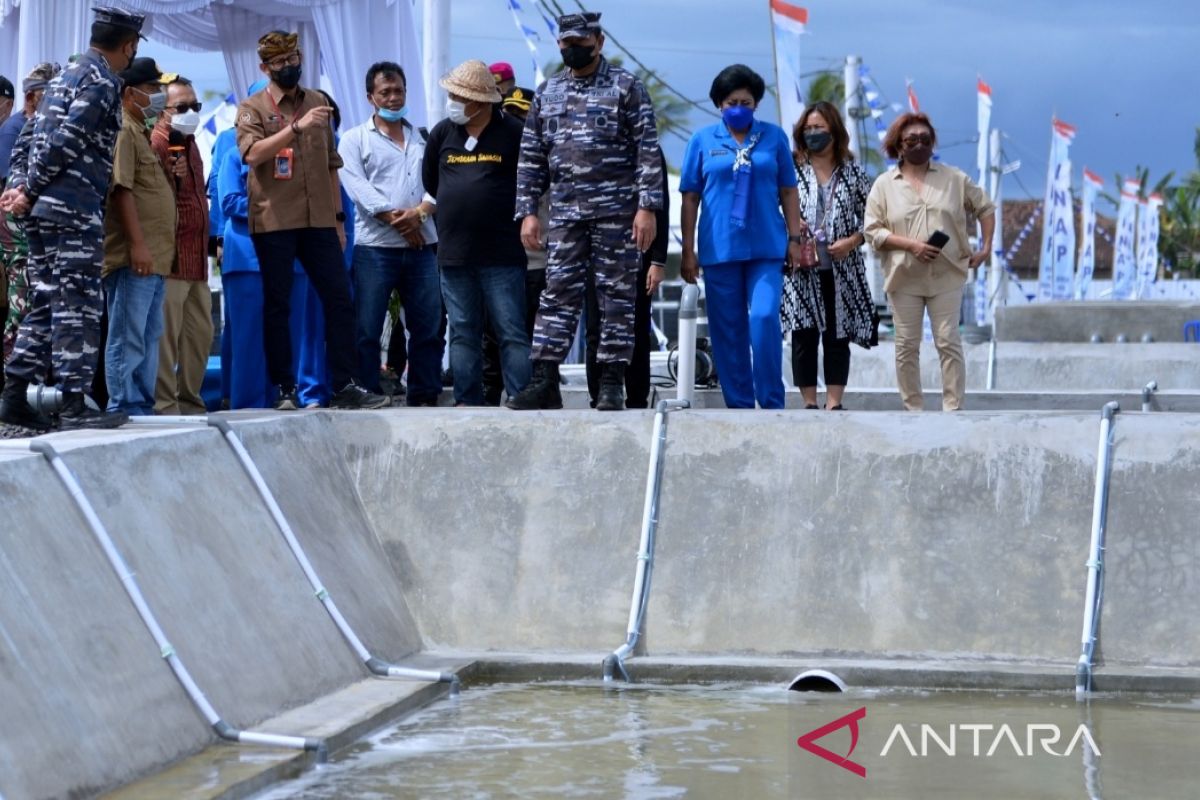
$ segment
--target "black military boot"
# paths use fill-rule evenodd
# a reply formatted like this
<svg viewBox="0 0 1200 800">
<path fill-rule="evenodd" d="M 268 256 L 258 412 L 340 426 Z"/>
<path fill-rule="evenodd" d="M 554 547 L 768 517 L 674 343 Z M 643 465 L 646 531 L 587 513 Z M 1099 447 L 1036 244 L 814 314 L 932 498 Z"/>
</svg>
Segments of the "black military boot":
<svg viewBox="0 0 1200 800">
<path fill-rule="evenodd" d="M 625 410 L 625 373 L 627 364 L 623 362 L 604 362 L 602 366 L 601 380 L 595 408 L 599 411 L 612 411 Z"/>
<path fill-rule="evenodd" d="M 530 383 L 514 397 L 508 399 L 505 407 L 514 410 L 561 409 L 563 405 L 560 387 L 559 363 L 538 359 L 534 364 L 533 374 Z"/>
<path fill-rule="evenodd" d="M 0 397 L 0 422 L 40 432 L 52 430 L 54 425 L 50 419 L 42 415 L 28 403 L 26 392 L 28 387 L 28 381 L 9 376 Z"/>
<path fill-rule="evenodd" d="M 63 406 L 59 416 L 61 430 L 96 429 L 110 429 L 119 427 L 128 422 L 128 414 L 121 412 L 109 412 L 100 410 L 89 405 L 84 394 L 75 392 L 64 393 Z"/>
</svg>

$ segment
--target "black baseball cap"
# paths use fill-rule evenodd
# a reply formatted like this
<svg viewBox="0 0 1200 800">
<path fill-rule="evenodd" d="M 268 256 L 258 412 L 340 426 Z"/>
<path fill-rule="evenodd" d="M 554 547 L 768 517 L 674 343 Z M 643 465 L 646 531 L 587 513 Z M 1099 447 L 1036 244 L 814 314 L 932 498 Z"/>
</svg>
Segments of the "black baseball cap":
<svg viewBox="0 0 1200 800">
<path fill-rule="evenodd" d="M 7 77 L 0 75 L 0 98 L 15 99 L 15 89 L 13 84 Z"/>
<path fill-rule="evenodd" d="M 118 75 L 126 86 L 136 86 L 149 83 L 158 83 L 163 75 L 153 59 L 148 57 L 134 58 L 128 68 L 118 73 Z"/>
</svg>

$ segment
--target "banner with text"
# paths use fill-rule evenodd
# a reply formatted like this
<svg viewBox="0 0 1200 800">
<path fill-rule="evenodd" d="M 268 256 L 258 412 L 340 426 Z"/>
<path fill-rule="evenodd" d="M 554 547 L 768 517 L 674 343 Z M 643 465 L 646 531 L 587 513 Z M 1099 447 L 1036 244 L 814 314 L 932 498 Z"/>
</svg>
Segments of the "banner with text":
<svg viewBox="0 0 1200 800">
<path fill-rule="evenodd" d="M 1154 194 L 1139 203 L 1140 215 L 1138 225 L 1138 234 L 1136 255 L 1138 276 L 1136 296 L 1140 299 L 1150 298 L 1152 286 L 1157 279 L 1159 254 L 1158 250 L 1159 238 L 1159 212 L 1163 202 L 1161 195 Z"/>
<path fill-rule="evenodd" d="M 1079 300 L 1087 299 L 1095 267 L 1095 201 L 1103 186 L 1103 179 L 1085 167 L 1083 174 L 1081 210 L 1081 226 L 1083 234 L 1079 249 L 1075 298 Z"/>
<path fill-rule="evenodd" d="M 1071 164 L 1069 158 L 1069 148 L 1076 132 L 1075 127 L 1056 119 L 1052 124 L 1052 140 L 1044 204 L 1043 231 L 1039 262 L 1038 301 L 1069 300 L 1073 294 L 1075 243 L 1074 215 L 1071 193 Z"/>
<path fill-rule="evenodd" d="M 1126 180 L 1122 188 L 1117 221 L 1117 240 L 1114 247 L 1112 299 L 1131 299 L 1135 296 L 1136 266 L 1134 248 L 1140 183 L 1136 180 Z"/>
</svg>

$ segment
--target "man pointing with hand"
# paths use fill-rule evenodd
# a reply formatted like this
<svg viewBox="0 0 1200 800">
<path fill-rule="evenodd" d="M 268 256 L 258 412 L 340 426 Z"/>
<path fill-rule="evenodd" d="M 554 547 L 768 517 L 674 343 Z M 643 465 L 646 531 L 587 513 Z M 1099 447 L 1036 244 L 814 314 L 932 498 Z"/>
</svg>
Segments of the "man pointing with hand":
<svg viewBox="0 0 1200 800">
<path fill-rule="evenodd" d="M 516 215 L 522 222 L 522 243 L 529 250 L 548 248 L 546 287 L 541 296 L 533 343 L 534 374 L 529 386 L 506 404 L 513 409 L 561 408 L 558 367 L 572 344 L 584 298 L 586 272 L 594 270 L 602 321 L 598 357 L 602 370 L 597 410 L 623 410 L 625 371 L 633 352 L 635 309 L 640 254 L 649 249 L 656 235 L 655 211 L 663 206 L 664 179 L 654 111 L 644 85 L 633 74 L 611 64 L 600 54 L 605 38 L 596 12 L 560 16 L 558 40 L 565 67 L 539 88 L 526 121 L 518 170 Z M 545 243 L 537 215 L 539 199 L 548 191 L 550 221 Z"/>
<path fill-rule="evenodd" d="M 270 380 L 279 389 L 275 409 L 287 412 L 299 408 L 289 328 L 290 301 L 294 261 L 298 258 L 321 301 L 326 319 L 327 358 L 332 378 L 331 408 L 378 408 L 389 403 L 386 397 L 368 392 L 355 382 L 355 314 L 343 258 L 345 235 L 338 172 L 343 163 L 337 151 L 330 121 L 332 110 L 319 92 L 300 87 L 302 57 L 297 34 L 273 30 L 258 40 L 259 68 L 271 78 L 267 88 L 243 101 L 238 109 L 237 145 L 248 168 L 249 230 L 259 263 L 263 287 L 264 346 Z"/>
</svg>

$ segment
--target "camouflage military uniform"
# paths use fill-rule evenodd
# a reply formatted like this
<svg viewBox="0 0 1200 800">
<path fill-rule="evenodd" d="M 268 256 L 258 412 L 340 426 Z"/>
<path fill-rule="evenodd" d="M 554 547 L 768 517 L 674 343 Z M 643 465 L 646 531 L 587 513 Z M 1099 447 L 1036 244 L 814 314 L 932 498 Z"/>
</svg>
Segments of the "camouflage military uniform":
<svg viewBox="0 0 1200 800">
<path fill-rule="evenodd" d="M 112 169 L 113 152 L 121 121 L 119 80 L 102 55 L 89 49 L 50 83 L 34 121 L 27 159 L 20 174 L 33 208 L 25 222 L 28 245 L 29 306 L 5 370 L 9 376 L 31 382 L 45 380 L 52 366 L 55 379 L 65 392 L 85 393 L 90 390 L 98 354 L 102 300 L 100 273 L 103 250 L 102 210 Z"/>
<path fill-rule="evenodd" d="M 7 314 L 3 322 L 3 360 L 7 360 L 14 346 L 19 325 L 26 312 L 28 283 L 26 269 L 28 249 L 23 220 L 9 214 L 0 219 L 0 268 L 4 269 L 7 295 Z M 24 185 L 24 176 L 33 126 L 31 117 L 26 123 L 14 144 L 11 157 L 14 168 L 11 172 L 6 186 Z"/>
<path fill-rule="evenodd" d="M 573 341 L 584 298 L 585 276 L 589 266 L 595 271 L 603 321 L 598 357 L 601 362 L 628 362 L 633 352 L 636 282 L 641 257 L 632 238 L 632 222 L 638 209 L 658 210 L 662 205 L 664 187 L 654 111 L 641 80 L 601 57 L 595 73 L 578 79 L 567 68 L 544 83 L 534 99 L 524 130 L 519 161 L 516 212 L 518 219 L 537 213 L 539 198 L 548 190 L 550 211 L 546 281 L 536 322 L 532 358 L 560 363 Z"/>
</svg>

